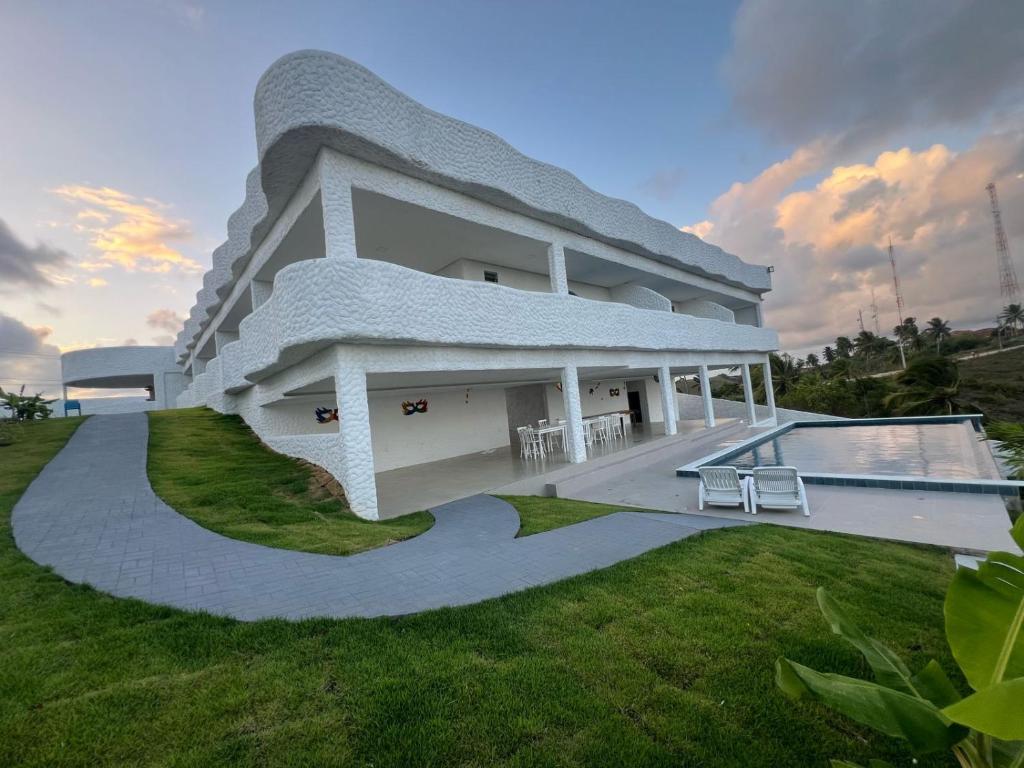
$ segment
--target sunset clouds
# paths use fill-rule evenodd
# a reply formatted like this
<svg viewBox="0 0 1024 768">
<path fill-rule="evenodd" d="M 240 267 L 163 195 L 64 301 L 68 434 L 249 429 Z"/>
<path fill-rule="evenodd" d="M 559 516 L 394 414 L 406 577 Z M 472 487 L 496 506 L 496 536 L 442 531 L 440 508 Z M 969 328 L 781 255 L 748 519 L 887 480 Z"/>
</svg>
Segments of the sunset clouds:
<svg viewBox="0 0 1024 768">
<path fill-rule="evenodd" d="M 122 191 L 108 187 L 92 187 L 80 185 L 65 185 L 53 190 L 54 194 L 76 207 L 74 229 L 86 235 L 96 258 L 82 260 L 76 265 L 85 271 L 95 271 L 117 266 L 129 271 L 139 270 L 143 272 L 200 274 L 203 270 L 199 263 L 183 254 L 173 245 L 191 239 L 191 232 L 186 221 L 169 217 L 165 212 L 167 206 L 151 198 L 139 199 Z"/>
<path fill-rule="evenodd" d="M 879 153 L 870 162 L 829 166 L 821 145 L 801 149 L 747 182 L 737 183 L 712 203 L 709 222 L 700 222 L 708 240 L 755 261 L 775 265 L 775 289 L 766 300 L 769 323 L 781 332 L 784 348 L 804 349 L 828 342 L 838 334 L 855 334 L 858 308 L 868 312 L 872 287 L 876 292 L 883 334 L 897 323 L 886 248 L 891 237 L 897 253 L 908 313 L 921 319 L 938 315 L 962 325 L 993 323 L 999 307 L 991 218 L 985 184 L 995 179 L 1007 214 L 1005 222 L 1011 241 L 1024 235 L 1024 127 L 981 136 L 970 148 L 957 153 L 940 143 L 917 151 L 908 147 Z M 808 180 L 821 176 L 820 180 L 805 189 Z"/>
</svg>

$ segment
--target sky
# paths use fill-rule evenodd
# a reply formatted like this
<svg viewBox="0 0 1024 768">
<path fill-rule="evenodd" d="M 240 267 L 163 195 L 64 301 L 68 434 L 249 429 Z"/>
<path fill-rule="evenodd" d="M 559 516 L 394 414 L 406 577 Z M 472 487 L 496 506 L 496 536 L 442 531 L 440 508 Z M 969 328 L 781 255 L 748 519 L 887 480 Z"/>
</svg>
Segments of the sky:
<svg viewBox="0 0 1024 768">
<path fill-rule="evenodd" d="M 0 386 L 59 391 L 59 352 L 92 346 L 172 343 L 244 191 L 244 178 L 256 161 L 251 97 L 260 74 L 281 54 L 314 47 L 347 55 L 430 108 L 490 129 L 528 155 L 567 169 L 599 192 L 633 201 L 646 211 L 753 262 L 775 266 L 774 289 L 765 299 L 765 322 L 779 331 L 782 349 L 805 353 L 857 330 L 858 308 L 870 330 L 872 288 L 883 333 L 897 323 L 886 246 L 893 238 L 908 314 L 923 320 L 938 315 L 960 328 L 992 325 L 1001 305 L 986 183 L 995 180 L 1019 276 L 1024 277 L 1024 4 L 1014 0 L 822 3 L 815 0 L 642 3 L 577 2 L 204 2 L 200 0 L 95 0 L 77 3 L 0 1 Z"/>
</svg>

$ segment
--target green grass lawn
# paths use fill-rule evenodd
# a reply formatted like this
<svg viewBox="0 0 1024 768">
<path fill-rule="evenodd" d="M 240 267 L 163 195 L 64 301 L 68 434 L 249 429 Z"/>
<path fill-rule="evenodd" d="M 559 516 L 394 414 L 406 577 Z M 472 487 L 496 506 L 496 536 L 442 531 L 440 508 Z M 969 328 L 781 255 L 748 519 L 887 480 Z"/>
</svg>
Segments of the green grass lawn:
<svg viewBox="0 0 1024 768">
<path fill-rule="evenodd" d="M 319 488 L 310 466 L 267 449 L 239 417 L 219 414 L 209 409 L 195 408 L 149 413 L 148 475 L 155 491 L 167 504 L 201 525 L 226 536 L 275 547 L 338 555 L 350 554 L 415 536 L 431 527 L 434 518 L 427 512 L 420 512 L 381 522 L 366 521 L 352 514 L 345 503 Z"/>
<path fill-rule="evenodd" d="M 946 551 L 763 525 L 717 531 L 677 543 L 605 570 L 486 603 L 396 619 L 243 623 L 117 599 L 66 582 L 20 555 L 12 541 L 8 517 L 15 500 L 76 426 L 69 420 L 30 425 L 31 435 L 14 449 L 0 450 L 0 766 L 172 765 L 177 766 L 448 766 L 823 766 L 835 755 L 865 763 L 870 755 L 910 766 L 904 747 L 816 706 L 790 703 L 773 686 L 773 662 L 780 653 L 819 669 L 865 676 L 866 667 L 855 652 L 829 632 L 814 603 L 814 587 L 824 583 L 865 628 L 895 647 L 917 669 L 933 654 L 951 674 L 955 670 L 942 639 L 942 598 L 953 569 Z M 942 755 L 921 761 L 920 765 L 953 765 Z"/>
<path fill-rule="evenodd" d="M 534 496 L 499 496 L 516 508 L 520 516 L 520 528 L 518 533 L 520 537 L 538 533 L 614 513 L 623 508 L 607 505 L 570 499 L 550 498 Z"/>
</svg>

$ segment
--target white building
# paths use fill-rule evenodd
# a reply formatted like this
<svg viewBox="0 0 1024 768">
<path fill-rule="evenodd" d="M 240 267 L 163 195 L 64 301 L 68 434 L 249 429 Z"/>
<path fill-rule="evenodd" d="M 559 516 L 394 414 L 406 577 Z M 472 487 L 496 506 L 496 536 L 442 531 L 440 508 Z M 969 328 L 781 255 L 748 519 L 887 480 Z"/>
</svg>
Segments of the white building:
<svg viewBox="0 0 1024 768">
<path fill-rule="evenodd" d="M 218 250 L 174 351 L 186 384 L 176 404 L 240 414 L 270 447 L 324 466 L 343 484 L 353 511 L 366 518 L 378 518 L 375 472 L 510 446 L 517 452 L 515 427 L 542 419 L 567 418 L 566 451 L 571 462 L 586 461 L 583 417 L 629 410 L 648 429 L 675 434 L 677 415 L 673 377 L 728 365 L 742 365 L 749 394 L 749 364 L 764 364 L 778 337 L 761 323 L 761 298 L 772 287 L 768 268 L 749 264 L 622 201 L 598 194 L 565 171 L 525 157 L 492 133 L 426 109 L 353 62 L 329 53 L 303 51 L 281 58 L 264 74 L 256 89 L 255 110 L 259 163 L 247 179 L 245 204 L 228 220 L 229 239 Z M 338 420 L 317 422 L 316 408 L 338 409 Z M 704 412 L 713 424 L 709 397 Z"/>
</svg>

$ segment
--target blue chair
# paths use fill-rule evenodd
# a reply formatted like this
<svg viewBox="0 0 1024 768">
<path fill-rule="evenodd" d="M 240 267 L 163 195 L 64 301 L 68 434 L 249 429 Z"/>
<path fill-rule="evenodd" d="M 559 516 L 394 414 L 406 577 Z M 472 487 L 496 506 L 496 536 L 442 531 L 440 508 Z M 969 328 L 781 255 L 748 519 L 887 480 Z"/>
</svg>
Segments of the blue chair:
<svg viewBox="0 0 1024 768">
<path fill-rule="evenodd" d="M 78 400 L 65 400 L 63 405 L 65 417 L 69 416 L 69 411 L 73 410 L 77 410 L 80 417 L 82 414 L 80 403 Z"/>
</svg>

